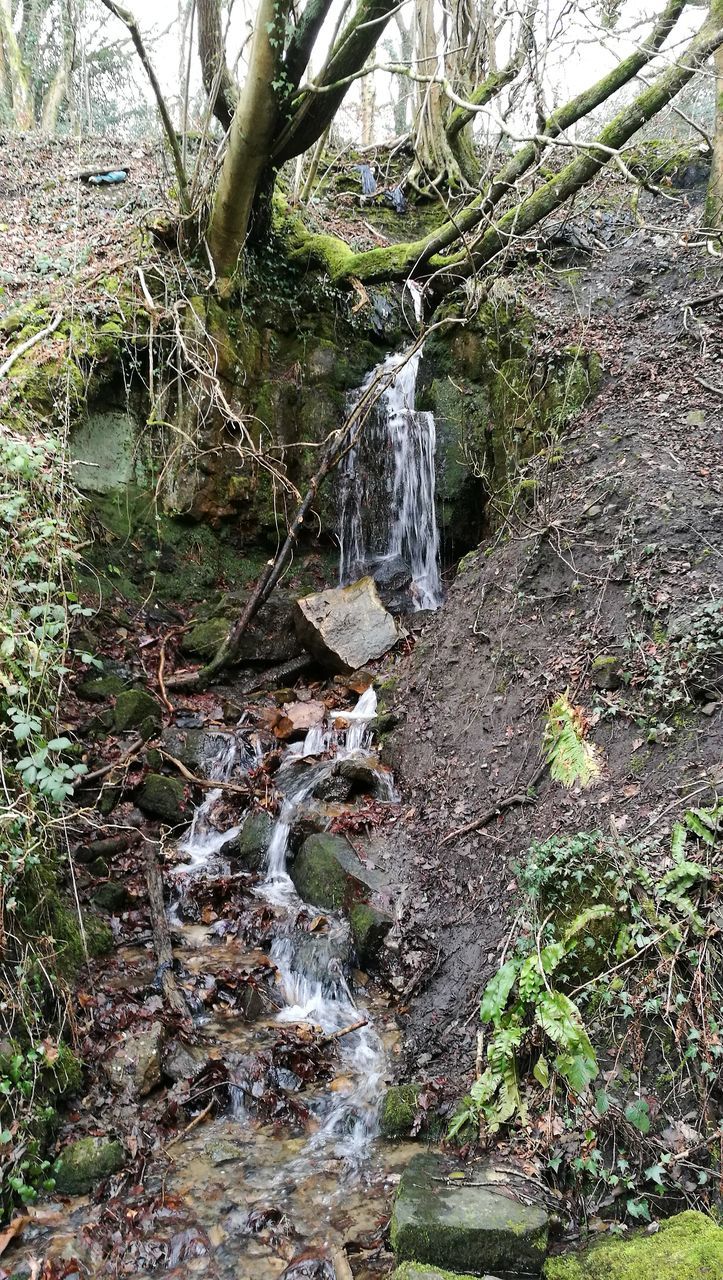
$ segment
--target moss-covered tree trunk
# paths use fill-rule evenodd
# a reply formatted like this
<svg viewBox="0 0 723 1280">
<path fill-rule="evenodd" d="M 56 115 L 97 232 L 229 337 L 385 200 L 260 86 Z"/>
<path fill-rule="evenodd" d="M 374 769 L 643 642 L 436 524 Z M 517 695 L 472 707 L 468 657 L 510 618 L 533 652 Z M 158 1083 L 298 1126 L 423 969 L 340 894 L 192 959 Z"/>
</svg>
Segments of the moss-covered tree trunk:
<svg viewBox="0 0 723 1280">
<path fill-rule="evenodd" d="M 705 210 L 706 225 L 710 228 L 719 231 L 723 231 L 723 44 L 714 53 L 714 68 L 715 116 L 712 164 Z M 711 0 L 711 20 L 723 27 L 723 0 Z"/>
<path fill-rule="evenodd" d="M 14 27 L 11 0 L 0 0 L 0 36 L 7 91 L 14 125 L 20 131 L 32 129 L 34 120 L 31 86 L 28 72 Z"/>
</svg>

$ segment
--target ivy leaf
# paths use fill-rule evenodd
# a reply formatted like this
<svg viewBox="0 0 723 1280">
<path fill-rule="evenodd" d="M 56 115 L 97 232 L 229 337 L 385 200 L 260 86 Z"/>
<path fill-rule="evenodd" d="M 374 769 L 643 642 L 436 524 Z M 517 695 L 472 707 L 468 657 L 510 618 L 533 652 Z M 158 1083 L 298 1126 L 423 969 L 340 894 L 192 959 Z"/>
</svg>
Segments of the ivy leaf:
<svg viewBox="0 0 723 1280">
<path fill-rule="evenodd" d="M 595 1108 L 599 1116 L 605 1115 L 609 1109 L 609 1098 L 604 1088 L 597 1091 L 595 1098 Z"/>
<path fill-rule="evenodd" d="M 642 1220 L 648 1222 L 651 1220 L 650 1212 L 648 1202 L 644 1199 L 636 1199 L 632 1198 L 627 1200 L 626 1207 L 628 1215 L 636 1220 Z"/>
<path fill-rule="evenodd" d="M 517 974 L 517 966 L 514 960 L 508 960 L 498 971 L 488 983 L 483 994 L 480 1007 L 480 1017 L 483 1022 L 489 1022 L 499 1017 L 505 1008 Z"/>
<path fill-rule="evenodd" d="M 624 1113 L 625 1117 L 641 1134 L 645 1135 L 650 1131 L 651 1123 L 648 1103 L 643 1099 L 637 1099 L 628 1104 Z"/>
</svg>

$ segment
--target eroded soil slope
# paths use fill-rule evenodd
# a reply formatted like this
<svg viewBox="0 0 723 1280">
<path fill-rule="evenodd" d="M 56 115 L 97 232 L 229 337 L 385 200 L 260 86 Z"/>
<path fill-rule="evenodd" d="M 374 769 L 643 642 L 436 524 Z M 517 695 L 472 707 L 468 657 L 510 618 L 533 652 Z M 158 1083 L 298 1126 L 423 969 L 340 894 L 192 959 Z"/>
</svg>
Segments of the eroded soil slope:
<svg viewBox="0 0 723 1280">
<path fill-rule="evenodd" d="M 577 259 L 576 268 L 552 263 L 523 295 L 537 316 L 538 336 L 554 329 L 600 354 L 605 377 L 600 392 L 562 437 L 529 464 L 524 500 L 492 539 L 464 562 L 442 611 L 428 623 L 394 690 L 404 721 L 388 748 L 389 759 L 402 777 L 409 809 L 403 842 L 386 854 L 407 886 L 402 896 L 403 929 L 418 945 L 419 982 L 413 979 L 407 1068 L 459 1079 L 473 1069 L 479 993 L 495 969 L 521 906 L 515 868 L 532 842 L 564 832 L 612 830 L 626 839 L 653 833 L 663 838 L 688 804 L 710 803 L 723 779 L 720 647 L 707 631 L 707 606 L 721 597 L 723 586 L 722 440 L 723 352 L 721 266 L 696 231 L 700 210 L 694 197 L 648 196 L 639 205 L 644 221 L 592 214 L 587 225 L 608 228 L 591 257 Z M 541 765 L 545 710 L 564 690 L 584 712 L 603 761 L 602 778 L 588 790 L 566 790 L 543 772 L 533 804 L 513 805 L 483 828 L 444 842 L 449 833 L 478 818 L 503 799 L 524 792 Z"/>
</svg>

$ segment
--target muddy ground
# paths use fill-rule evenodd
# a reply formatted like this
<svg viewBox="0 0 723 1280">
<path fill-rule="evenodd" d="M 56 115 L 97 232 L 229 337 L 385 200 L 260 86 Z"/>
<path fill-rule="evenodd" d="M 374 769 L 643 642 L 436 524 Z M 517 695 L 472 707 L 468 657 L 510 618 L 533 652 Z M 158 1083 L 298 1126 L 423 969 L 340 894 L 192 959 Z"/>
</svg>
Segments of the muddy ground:
<svg viewBox="0 0 723 1280">
<path fill-rule="evenodd" d="M 710 802 L 723 781 L 723 714 L 719 670 L 676 711 L 663 690 L 650 688 L 650 670 L 666 658 L 666 628 L 721 593 L 723 585 L 723 302 L 721 265 L 698 233 L 702 193 L 643 194 L 638 215 L 589 211 L 584 224 L 607 228 L 591 255 L 573 255 L 547 264 L 530 287 L 530 273 L 512 276 L 536 316 L 538 342 L 553 332 L 600 354 L 604 376 L 600 392 L 551 449 L 556 462 L 529 465 L 538 482 L 534 502 L 466 559 L 440 613 L 424 626 L 412 656 L 397 665 L 396 707 L 405 720 L 385 750 L 402 783 L 406 812 L 384 857 L 399 879 L 402 928 L 423 953 L 428 976 L 409 1004 L 405 1066 L 411 1074 L 445 1075 L 460 1083 L 473 1067 L 479 994 L 495 969 L 520 905 L 514 869 L 531 843 L 564 831 L 613 829 L 627 837 L 653 832 L 663 838 L 688 804 Z M 604 775 L 593 789 L 575 793 L 542 778 L 533 804 L 513 807 L 484 829 L 441 844 L 447 835 L 526 787 L 540 765 L 544 709 L 565 689 L 585 711 L 604 759 Z M 614 692 L 594 688 L 592 663 L 599 654 L 618 658 L 630 683 Z"/>
</svg>

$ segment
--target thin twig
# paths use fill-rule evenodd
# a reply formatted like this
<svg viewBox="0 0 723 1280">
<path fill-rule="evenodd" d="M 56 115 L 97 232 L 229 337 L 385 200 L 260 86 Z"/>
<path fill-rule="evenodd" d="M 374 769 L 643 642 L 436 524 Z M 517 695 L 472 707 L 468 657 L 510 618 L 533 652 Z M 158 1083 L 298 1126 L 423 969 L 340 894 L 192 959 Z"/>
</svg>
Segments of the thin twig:
<svg viewBox="0 0 723 1280">
<path fill-rule="evenodd" d="M 17 360 L 34 346 L 57 330 L 64 318 L 64 313 L 60 310 L 52 320 L 50 324 L 37 332 L 18 346 L 0 367 L 0 377 L 6 376 Z"/>
<path fill-rule="evenodd" d="M 100 779 L 127 762 L 143 745 L 143 739 L 139 737 L 132 742 L 125 752 L 116 760 L 82 776 L 76 785 L 82 788 Z"/>
<path fill-rule="evenodd" d="M 174 765 L 186 780 L 201 788 L 211 790 L 223 790 L 248 796 L 252 793 L 249 785 L 215 780 L 204 779 L 194 774 L 177 758 L 163 750 L 159 750 L 159 754 L 166 760 Z"/>
</svg>

